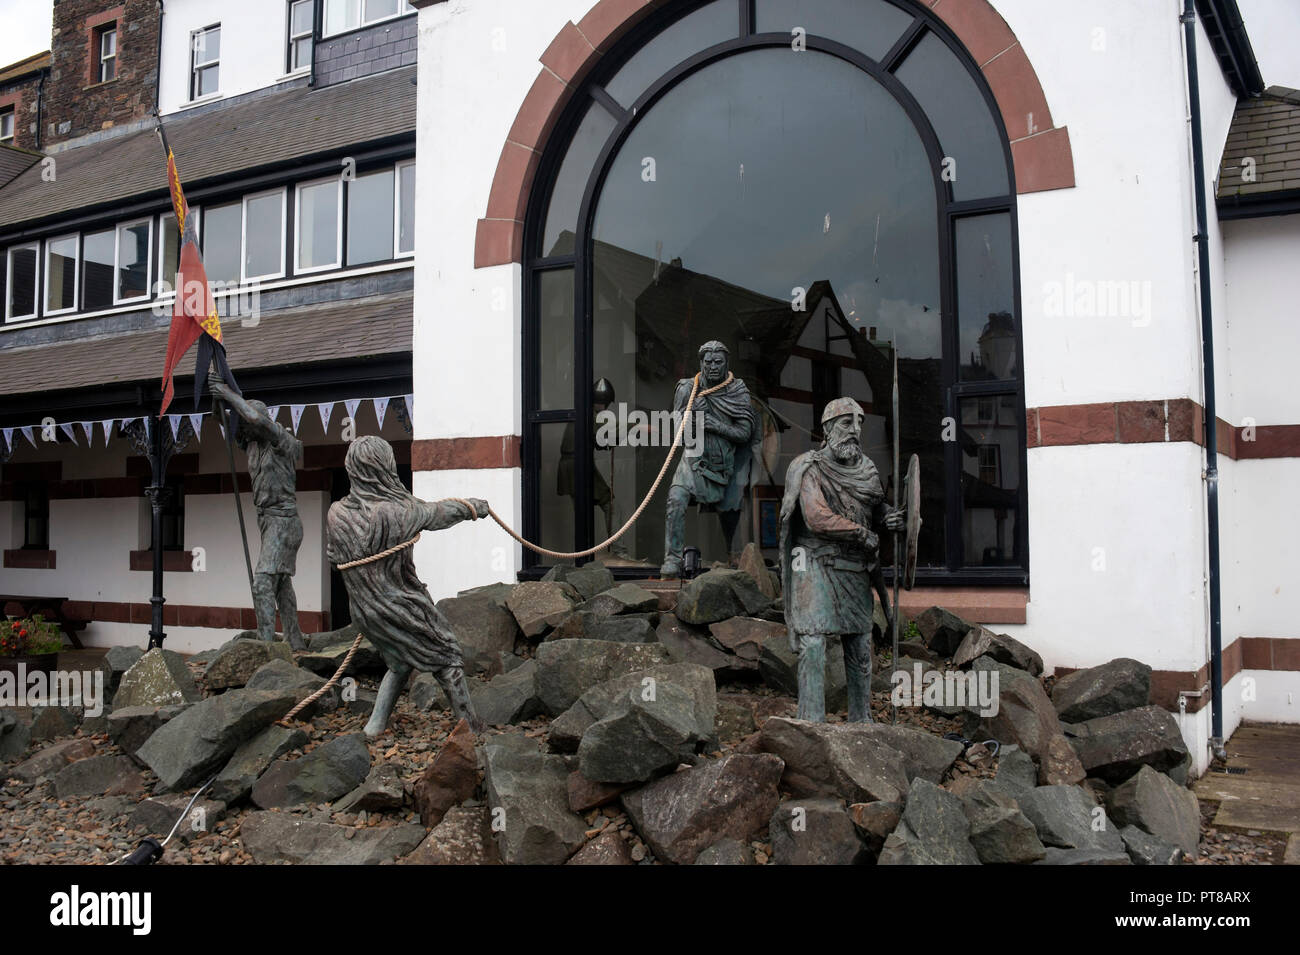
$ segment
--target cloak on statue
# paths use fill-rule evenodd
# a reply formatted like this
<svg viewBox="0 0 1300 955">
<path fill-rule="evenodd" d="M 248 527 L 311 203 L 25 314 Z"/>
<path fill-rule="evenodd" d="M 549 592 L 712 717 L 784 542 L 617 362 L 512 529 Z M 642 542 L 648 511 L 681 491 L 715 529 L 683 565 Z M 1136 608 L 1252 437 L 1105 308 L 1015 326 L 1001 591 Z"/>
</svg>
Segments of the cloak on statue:
<svg viewBox="0 0 1300 955">
<path fill-rule="evenodd" d="M 702 423 L 705 412 L 711 413 L 725 431 L 735 437 L 708 431 L 704 433 L 702 449 L 695 447 L 681 458 L 670 485 L 685 487 L 699 504 L 713 505 L 717 511 L 735 511 L 740 509 L 744 492 L 749 481 L 752 450 L 756 429 L 748 388 L 737 376 L 725 388 L 706 396 L 697 395 L 691 416 Z M 678 419 L 685 410 L 694 379 L 687 378 L 678 380 L 675 391 L 673 410 Z M 687 423 L 686 436 L 698 440 L 695 423 Z"/>
</svg>

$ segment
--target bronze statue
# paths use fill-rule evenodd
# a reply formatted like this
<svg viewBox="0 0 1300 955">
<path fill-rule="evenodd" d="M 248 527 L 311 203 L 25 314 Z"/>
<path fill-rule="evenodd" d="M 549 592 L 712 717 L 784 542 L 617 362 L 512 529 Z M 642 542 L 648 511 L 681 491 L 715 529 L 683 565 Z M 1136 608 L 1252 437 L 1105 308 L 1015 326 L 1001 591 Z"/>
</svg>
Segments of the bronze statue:
<svg viewBox="0 0 1300 955">
<path fill-rule="evenodd" d="M 294 650 L 305 649 L 297 614 L 296 597 L 291 580 L 296 572 L 296 555 L 303 538 L 303 527 L 296 504 L 296 463 L 302 452 L 302 444 L 291 432 L 272 419 L 265 404 L 258 400 L 247 401 L 228 387 L 222 379 L 215 376 L 210 380 L 213 393 L 239 414 L 243 423 L 238 429 L 239 444 L 246 452 L 261 542 L 261 548 L 252 583 L 252 595 L 260 639 L 268 641 L 274 640 L 276 611 L 278 607 L 286 639 Z"/>
<path fill-rule="evenodd" d="M 373 738 L 383 733 L 397 698 L 413 669 L 432 673 L 444 690 L 456 716 L 465 719 L 476 733 L 485 728 L 473 709 L 463 669 L 462 651 L 446 618 L 440 613 L 415 571 L 412 548 L 408 545 L 381 559 L 342 569 L 354 623 L 380 653 L 389 668 L 381 683 L 372 715 L 365 727 L 366 735 Z M 344 462 L 351 484 L 350 493 L 330 507 L 327 517 L 327 557 L 335 566 L 371 557 L 411 540 L 423 530 L 437 531 L 488 513 L 487 501 L 470 499 L 467 506 L 454 502 L 428 503 L 413 496 L 399 481 L 392 446 L 377 436 L 364 436 L 351 443 Z"/>
<path fill-rule="evenodd" d="M 879 532 L 903 529 L 906 510 L 888 507 L 877 469 L 861 447 L 861 428 L 865 414 L 858 402 L 844 396 L 829 403 L 822 414 L 823 447 L 797 457 L 788 468 L 781 512 L 780 552 L 788 631 L 792 650 L 798 653 L 798 718 L 815 721 L 825 720 L 824 676 L 826 639 L 837 635 L 843 642 L 850 722 L 870 722 L 871 642 L 874 585 L 887 612 L 889 604 L 879 564 Z"/>
<path fill-rule="evenodd" d="M 686 430 L 687 447 L 672 479 L 666 507 L 665 557 L 660 573 L 663 578 L 680 578 L 683 562 L 685 511 L 690 501 L 715 509 L 730 553 L 739 518 L 743 494 L 750 467 L 751 443 L 754 427 L 749 392 L 743 381 L 736 377 L 728 386 L 710 395 L 696 398 Z M 706 342 L 700 349 L 700 391 L 719 385 L 727 378 L 729 351 L 721 341 Z M 675 391 L 673 412 L 677 419 L 684 413 L 693 383 L 692 377 L 678 380 Z"/>
</svg>

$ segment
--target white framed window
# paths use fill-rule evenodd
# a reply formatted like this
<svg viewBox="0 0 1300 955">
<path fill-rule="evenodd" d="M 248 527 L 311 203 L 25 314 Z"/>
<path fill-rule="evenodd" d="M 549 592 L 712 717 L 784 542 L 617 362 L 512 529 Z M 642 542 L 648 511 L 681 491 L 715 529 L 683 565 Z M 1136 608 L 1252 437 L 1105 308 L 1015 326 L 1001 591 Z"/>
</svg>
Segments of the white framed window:
<svg viewBox="0 0 1300 955">
<path fill-rule="evenodd" d="M 274 190 L 248 195 L 243 198 L 242 260 L 241 283 L 255 279 L 275 279 L 285 276 L 285 226 L 287 189 L 279 188 Z"/>
<path fill-rule="evenodd" d="M 97 32 L 98 42 L 98 82 L 102 83 L 116 78 L 117 72 L 117 33 L 116 22 L 100 28 Z"/>
<path fill-rule="evenodd" d="M 90 311 L 111 307 L 114 302 L 115 253 L 116 239 L 115 229 L 110 229 L 84 234 L 82 238 L 81 275 L 81 306 L 83 310 Z"/>
<path fill-rule="evenodd" d="M 174 213 L 165 213 L 160 216 L 160 221 L 157 252 L 159 265 L 158 279 L 160 283 L 166 283 L 165 288 L 174 291 L 175 281 L 179 266 L 181 238 Z M 196 206 L 191 206 L 187 214 L 193 220 L 196 236 L 201 225 L 201 209 Z M 165 294 L 163 284 L 157 284 L 155 294 Z"/>
<path fill-rule="evenodd" d="M 118 224 L 116 233 L 114 297 L 117 304 L 149 297 L 152 257 L 153 218 L 149 217 Z"/>
<path fill-rule="evenodd" d="M 288 7 L 287 25 L 288 39 L 286 73 L 293 73 L 310 68 L 312 57 L 312 37 L 315 0 L 290 0 Z"/>
<path fill-rule="evenodd" d="M 9 107 L 0 111 L 0 143 L 12 142 L 14 138 L 15 124 L 15 113 L 13 107 Z"/>
<path fill-rule="evenodd" d="M 296 242 L 295 273 L 304 274 L 341 266 L 343 183 L 339 176 L 298 184 L 296 188 L 295 217 L 295 236 Z"/>
<path fill-rule="evenodd" d="M 76 296 L 78 272 L 79 235 L 75 234 L 45 240 L 44 306 L 43 314 L 52 315 L 72 311 L 76 308 Z"/>
<path fill-rule="evenodd" d="M 411 6 L 407 0 L 325 0 L 324 9 L 323 35 L 328 36 L 415 12 L 415 8 Z"/>
<path fill-rule="evenodd" d="M 6 275 L 6 293 L 5 312 L 7 320 L 31 318 L 36 316 L 39 243 L 31 243 L 10 247 L 7 254 Z"/>
<path fill-rule="evenodd" d="M 190 83 L 190 101 L 214 95 L 219 92 L 220 55 L 221 49 L 221 24 L 217 24 L 195 31 L 191 34 Z"/>
<path fill-rule="evenodd" d="M 231 203 L 207 208 L 202 223 L 202 250 L 205 270 L 209 281 L 236 284 L 240 282 L 242 247 L 242 202 L 236 201 Z"/>
<path fill-rule="evenodd" d="M 347 264 L 352 266 L 392 260 L 394 246 L 394 207 L 393 203 L 395 172 L 392 166 L 354 177 L 348 184 Z"/>
<path fill-rule="evenodd" d="M 408 162 L 398 162 L 397 167 L 397 176 L 394 185 L 398 193 L 393 199 L 393 205 L 397 210 L 397 214 L 394 218 L 393 248 L 397 258 L 409 255 L 415 255 L 415 159 Z"/>
</svg>

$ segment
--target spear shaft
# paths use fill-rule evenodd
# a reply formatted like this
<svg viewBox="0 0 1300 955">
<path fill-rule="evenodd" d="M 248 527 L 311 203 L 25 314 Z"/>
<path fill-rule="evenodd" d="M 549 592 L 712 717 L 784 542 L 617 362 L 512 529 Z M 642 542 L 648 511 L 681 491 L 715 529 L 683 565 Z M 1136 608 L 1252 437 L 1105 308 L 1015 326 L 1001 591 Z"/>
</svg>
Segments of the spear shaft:
<svg viewBox="0 0 1300 955">
<path fill-rule="evenodd" d="M 896 339 L 892 345 L 893 355 L 893 387 L 892 391 L 894 496 L 895 507 L 899 506 L 901 499 L 900 442 L 899 407 L 899 387 Z M 897 529 L 894 533 L 894 549 L 893 610 L 891 626 L 892 634 L 891 688 L 895 685 L 893 679 L 898 669 L 899 639 L 899 602 L 900 568 L 899 553 L 900 535 Z M 892 723 L 897 724 L 897 706 L 896 699 L 891 691 Z"/>
</svg>

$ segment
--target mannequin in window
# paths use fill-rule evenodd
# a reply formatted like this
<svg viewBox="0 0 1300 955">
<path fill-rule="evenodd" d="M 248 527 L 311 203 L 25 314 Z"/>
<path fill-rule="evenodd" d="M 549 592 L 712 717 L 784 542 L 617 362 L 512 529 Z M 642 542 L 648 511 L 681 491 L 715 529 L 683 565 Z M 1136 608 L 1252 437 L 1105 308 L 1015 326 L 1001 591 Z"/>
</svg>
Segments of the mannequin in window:
<svg viewBox="0 0 1300 955">
<path fill-rule="evenodd" d="M 750 470 L 751 442 L 755 429 L 748 388 L 738 377 L 726 387 L 708 396 L 697 395 L 685 433 L 686 448 L 672 479 L 666 510 L 665 558 L 660 571 L 662 578 L 678 578 L 682 573 L 686 508 L 692 501 L 717 511 L 728 552 L 732 551 L 743 495 Z M 727 377 L 730 355 L 724 343 L 714 340 L 700 346 L 700 392 L 722 383 Z M 678 421 L 684 412 L 694 379 L 685 377 L 677 382 L 673 411 Z"/>
</svg>

